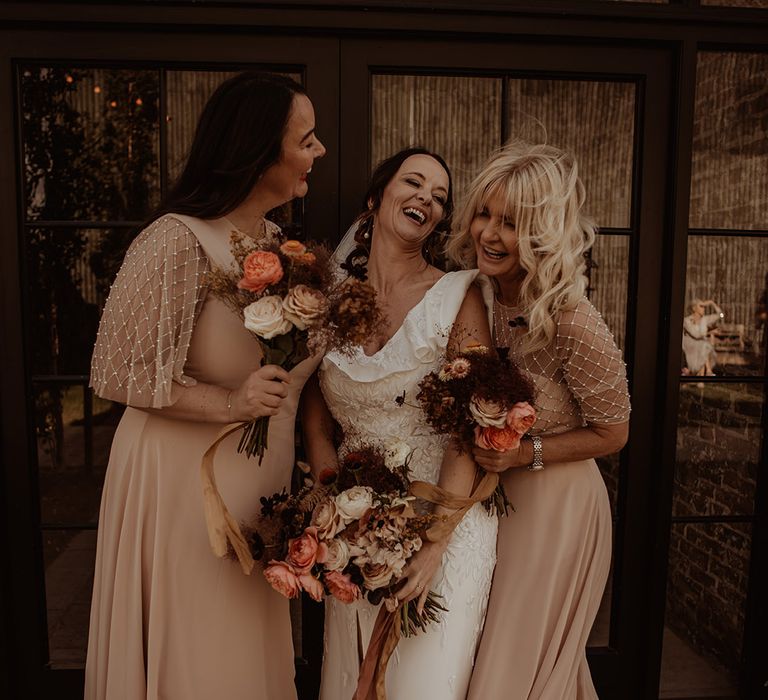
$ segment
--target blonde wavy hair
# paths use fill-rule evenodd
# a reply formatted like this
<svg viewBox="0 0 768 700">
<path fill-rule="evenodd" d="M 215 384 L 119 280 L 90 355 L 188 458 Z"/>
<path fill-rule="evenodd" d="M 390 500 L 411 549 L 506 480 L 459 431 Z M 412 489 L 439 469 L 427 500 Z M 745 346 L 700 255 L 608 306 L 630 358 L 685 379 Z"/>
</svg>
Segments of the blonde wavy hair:
<svg viewBox="0 0 768 700">
<path fill-rule="evenodd" d="M 526 273 L 520 289 L 519 306 L 527 320 L 529 331 L 524 342 L 524 351 L 531 352 L 549 344 L 556 335 L 556 320 L 560 312 L 574 308 L 585 293 L 587 285 L 585 254 L 595 241 L 595 224 L 581 212 L 585 199 L 585 189 L 578 175 L 577 163 L 569 154 L 552 146 L 515 141 L 508 144 L 493 154 L 477 177 L 473 180 L 455 221 L 454 231 L 446 245 L 446 256 L 461 267 L 471 268 L 477 265 L 475 245 L 470 233 L 470 226 L 474 218 L 492 198 L 501 195 L 506 203 L 505 217 L 515 223 L 520 265 Z"/>
</svg>

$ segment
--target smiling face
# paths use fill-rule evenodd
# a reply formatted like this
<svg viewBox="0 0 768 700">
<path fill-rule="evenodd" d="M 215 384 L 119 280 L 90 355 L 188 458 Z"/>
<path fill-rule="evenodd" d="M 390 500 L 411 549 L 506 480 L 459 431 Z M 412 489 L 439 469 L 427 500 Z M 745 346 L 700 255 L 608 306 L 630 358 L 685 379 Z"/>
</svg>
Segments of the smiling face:
<svg viewBox="0 0 768 700">
<path fill-rule="evenodd" d="M 444 218 L 450 183 L 448 174 L 440 163 L 429 155 L 417 154 L 407 158 L 384 189 L 376 215 L 377 228 L 392 232 L 403 241 L 421 244 Z"/>
<path fill-rule="evenodd" d="M 292 199 L 305 196 L 308 190 L 307 177 L 312 168 L 315 159 L 320 158 L 327 152 L 315 133 L 315 116 L 311 101 L 304 94 L 295 94 L 282 142 L 282 151 L 279 160 L 265 171 L 256 187 L 267 193 L 276 203 L 272 206 L 277 206 Z"/>
<path fill-rule="evenodd" d="M 501 191 L 496 190 L 475 213 L 470 224 L 469 232 L 474 242 L 478 269 L 485 275 L 497 278 L 501 282 L 518 278 L 523 272 L 519 261 L 518 238 L 514 221 L 509 218 L 510 214 L 507 210 L 507 202 Z"/>
</svg>

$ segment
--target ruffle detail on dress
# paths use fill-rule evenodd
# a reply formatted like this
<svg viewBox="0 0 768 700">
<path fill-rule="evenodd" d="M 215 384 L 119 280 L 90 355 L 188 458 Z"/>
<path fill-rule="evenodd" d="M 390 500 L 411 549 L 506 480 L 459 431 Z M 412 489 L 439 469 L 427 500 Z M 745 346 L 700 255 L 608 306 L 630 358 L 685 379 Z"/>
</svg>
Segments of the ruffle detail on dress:
<svg viewBox="0 0 768 700">
<path fill-rule="evenodd" d="M 350 357 L 333 351 L 326 354 L 322 362 L 322 369 L 327 369 L 330 363 L 354 381 L 363 382 L 373 382 L 394 374 L 411 371 L 419 364 L 435 362 L 445 351 L 453 324 L 469 288 L 478 274 L 478 270 L 462 270 L 447 273 L 436 282 L 407 314 L 402 324 L 380 350 L 369 357 L 359 347 Z"/>
</svg>

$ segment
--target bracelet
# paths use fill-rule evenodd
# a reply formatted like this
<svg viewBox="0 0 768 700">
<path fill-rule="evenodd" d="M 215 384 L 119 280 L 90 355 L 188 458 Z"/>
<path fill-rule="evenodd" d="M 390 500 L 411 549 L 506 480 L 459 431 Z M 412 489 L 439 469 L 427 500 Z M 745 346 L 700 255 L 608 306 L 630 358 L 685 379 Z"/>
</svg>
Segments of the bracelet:
<svg viewBox="0 0 768 700">
<path fill-rule="evenodd" d="M 544 469 L 543 457 L 542 440 L 540 436 L 533 436 L 530 438 L 533 448 L 533 461 L 528 468 L 529 471 L 536 471 Z"/>
<path fill-rule="evenodd" d="M 227 413 L 228 420 L 231 420 L 231 412 L 232 404 L 231 402 L 232 390 L 229 390 L 227 394 L 227 409 L 228 415 Z"/>
</svg>

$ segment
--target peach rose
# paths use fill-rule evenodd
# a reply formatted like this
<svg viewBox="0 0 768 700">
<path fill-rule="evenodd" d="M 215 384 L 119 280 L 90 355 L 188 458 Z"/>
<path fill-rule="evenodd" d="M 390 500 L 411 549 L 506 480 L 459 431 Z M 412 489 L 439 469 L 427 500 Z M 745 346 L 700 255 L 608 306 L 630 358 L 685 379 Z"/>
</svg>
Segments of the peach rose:
<svg viewBox="0 0 768 700">
<path fill-rule="evenodd" d="M 318 290 L 299 284 L 290 289 L 288 294 L 282 302 L 284 316 L 302 331 L 311 325 L 325 314 L 329 305 L 328 299 Z"/>
<path fill-rule="evenodd" d="M 266 579 L 275 590 L 287 598 L 294 598 L 298 597 L 300 590 L 299 580 L 289 565 L 285 562 L 272 560 L 263 572 Z"/>
<path fill-rule="evenodd" d="M 524 435 L 532 426 L 535 422 L 536 418 L 536 410 L 527 402 L 518 402 L 507 412 L 506 423 L 517 432 Z"/>
<path fill-rule="evenodd" d="M 270 285 L 276 283 L 282 279 L 284 272 L 279 258 L 275 253 L 257 250 L 247 254 L 243 264 L 243 278 L 238 282 L 237 287 L 256 293 L 260 293 Z"/>
<path fill-rule="evenodd" d="M 321 563 L 324 561 L 327 555 L 327 544 L 319 542 L 316 527 L 308 527 L 300 537 L 288 541 L 288 555 L 285 561 L 293 567 L 297 574 L 301 575 L 309 572 L 316 562 Z"/>
<path fill-rule="evenodd" d="M 469 406 L 470 413 L 479 425 L 483 427 L 488 427 L 503 428 L 506 424 L 507 412 L 503 405 L 495 401 L 481 398 L 477 396 L 473 396 L 470 401 Z"/>
<path fill-rule="evenodd" d="M 360 588 L 356 584 L 352 582 L 349 574 L 344 574 L 339 571 L 329 571 L 324 576 L 325 584 L 333 597 L 346 604 L 352 603 L 360 598 L 361 594 Z"/>
<path fill-rule="evenodd" d="M 286 241 L 280 245 L 280 251 L 286 256 L 291 258 L 302 255 L 307 251 L 306 246 L 299 241 L 291 239 Z"/>
<path fill-rule="evenodd" d="M 299 576 L 299 582 L 302 589 L 316 602 L 321 602 L 324 597 L 324 589 L 322 584 L 316 577 L 306 574 Z"/>
<path fill-rule="evenodd" d="M 475 429 L 475 443 L 480 448 L 502 452 L 519 447 L 521 435 L 511 427 L 507 426 L 503 428 L 487 427 L 482 428 L 478 426 Z"/>
<path fill-rule="evenodd" d="M 388 564 L 383 562 L 381 563 L 366 563 L 361 567 L 361 571 L 364 581 L 365 587 L 370 590 L 375 590 L 386 587 L 390 584 L 394 574 L 394 569 Z"/>
</svg>

